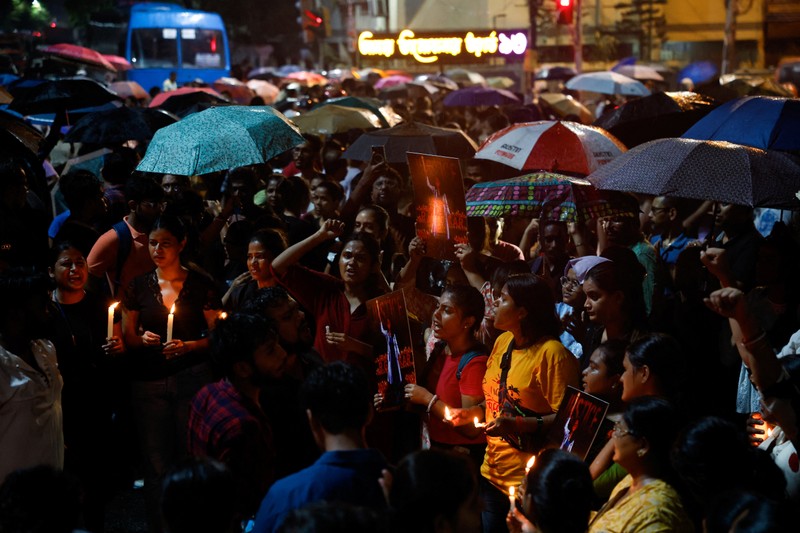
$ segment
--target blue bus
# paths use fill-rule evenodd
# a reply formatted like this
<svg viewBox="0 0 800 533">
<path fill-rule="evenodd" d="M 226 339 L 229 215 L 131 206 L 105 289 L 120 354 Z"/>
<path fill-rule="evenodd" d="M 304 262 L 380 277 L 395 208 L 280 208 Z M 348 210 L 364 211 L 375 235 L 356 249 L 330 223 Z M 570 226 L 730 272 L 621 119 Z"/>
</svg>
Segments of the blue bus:
<svg viewBox="0 0 800 533">
<path fill-rule="evenodd" d="M 127 73 L 127 79 L 138 82 L 146 91 L 155 86 L 159 88 L 172 71 L 176 72 L 179 85 L 198 79 L 210 83 L 221 77 L 230 76 L 230 55 L 228 39 L 223 21 L 219 14 L 187 9 L 179 5 L 162 3 L 143 3 L 132 5 L 126 40 L 126 58 L 133 67 Z"/>
</svg>

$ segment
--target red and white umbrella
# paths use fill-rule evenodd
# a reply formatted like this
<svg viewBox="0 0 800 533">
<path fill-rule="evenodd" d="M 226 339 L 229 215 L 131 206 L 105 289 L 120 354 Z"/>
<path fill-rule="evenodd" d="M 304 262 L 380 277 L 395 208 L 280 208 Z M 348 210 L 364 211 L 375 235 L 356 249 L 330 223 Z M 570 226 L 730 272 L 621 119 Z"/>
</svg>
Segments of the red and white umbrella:
<svg viewBox="0 0 800 533">
<path fill-rule="evenodd" d="M 101 54 L 95 50 L 67 43 L 61 43 L 49 46 L 43 50 L 44 53 L 78 62 L 101 67 L 113 72 L 117 69 Z"/>
<path fill-rule="evenodd" d="M 117 71 L 124 71 L 131 70 L 132 66 L 128 60 L 123 57 L 117 55 L 103 54 L 103 57 L 116 68 Z"/>
<path fill-rule="evenodd" d="M 519 170 L 546 171 L 568 174 L 587 175 L 627 150 L 619 140 L 603 129 L 574 122 L 560 121 L 539 121 L 535 122 L 514 124 L 495 133 L 482 144 L 474 157 L 498 162 Z"/>
</svg>

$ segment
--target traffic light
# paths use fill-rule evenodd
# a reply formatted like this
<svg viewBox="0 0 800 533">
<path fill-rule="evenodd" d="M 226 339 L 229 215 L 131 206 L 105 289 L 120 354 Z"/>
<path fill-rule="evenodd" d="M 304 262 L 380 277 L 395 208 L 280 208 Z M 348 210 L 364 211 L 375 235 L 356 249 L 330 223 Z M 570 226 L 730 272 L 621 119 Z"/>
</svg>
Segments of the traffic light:
<svg viewBox="0 0 800 533">
<path fill-rule="evenodd" d="M 557 24 L 569 25 L 573 23 L 573 16 L 574 0 L 556 0 L 556 20 Z"/>
</svg>

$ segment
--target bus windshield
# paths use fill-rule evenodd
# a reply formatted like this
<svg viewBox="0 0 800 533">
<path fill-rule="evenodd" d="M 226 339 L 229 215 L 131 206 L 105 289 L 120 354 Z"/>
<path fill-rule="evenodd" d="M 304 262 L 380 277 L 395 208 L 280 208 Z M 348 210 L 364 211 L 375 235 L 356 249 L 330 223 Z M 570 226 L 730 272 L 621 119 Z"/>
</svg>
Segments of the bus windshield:
<svg viewBox="0 0 800 533">
<path fill-rule="evenodd" d="M 181 28 L 181 59 L 183 68 L 224 68 L 224 62 L 222 51 L 223 35 L 221 31 L 208 29 Z"/>
<path fill-rule="evenodd" d="M 131 47 L 130 60 L 134 68 L 176 68 L 178 61 L 177 30 L 170 28 L 141 28 L 131 30 Z"/>
</svg>

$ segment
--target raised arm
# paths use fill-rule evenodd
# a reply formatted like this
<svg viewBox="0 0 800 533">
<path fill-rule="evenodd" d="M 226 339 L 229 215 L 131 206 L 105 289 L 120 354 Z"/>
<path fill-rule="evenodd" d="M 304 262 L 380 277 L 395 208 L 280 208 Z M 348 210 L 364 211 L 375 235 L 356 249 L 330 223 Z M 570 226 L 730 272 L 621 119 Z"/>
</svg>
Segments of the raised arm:
<svg viewBox="0 0 800 533">
<path fill-rule="evenodd" d="M 272 268 L 276 275 L 281 276 L 287 272 L 290 266 L 294 265 L 307 253 L 322 243 L 336 238 L 341 235 L 344 229 L 344 223 L 338 220 L 328 219 L 322 225 L 319 230 L 307 238 L 291 246 L 274 259 L 272 263 Z"/>
</svg>

